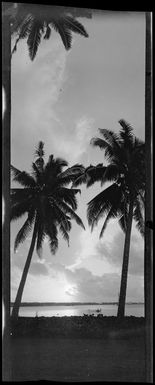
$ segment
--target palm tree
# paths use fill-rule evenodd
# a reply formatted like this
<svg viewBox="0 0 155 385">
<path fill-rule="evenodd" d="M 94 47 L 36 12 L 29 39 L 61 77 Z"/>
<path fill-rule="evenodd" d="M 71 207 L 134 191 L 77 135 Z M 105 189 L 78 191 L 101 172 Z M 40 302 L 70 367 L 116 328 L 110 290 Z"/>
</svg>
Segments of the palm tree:
<svg viewBox="0 0 155 385">
<path fill-rule="evenodd" d="M 127 282 L 129 256 L 131 232 L 133 217 L 136 222 L 137 227 L 143 237 L 144 233 L 144 221 L 143 217 L 144 211 L 145 170 L 145 158 L 144 160 L 145 147 L 144 143 L 133 135 L 131 126 L 124 120 L 120 120 L 121 130 L 118 134 L 106 129 L 98 129 L 103 138 L 93 138 L 90 143 L 94 146 L 98 146 L 105 151 L 105 157 L 109 163 L 106 167 L 100 164 L 95 167 L 90 166 L 86 169 L 81 169 L 83 174 L 77 176 L 77 178 L 73 183 L 73 187 L 77 186 L 81 183 L 86 183 L 87 187 L 91 186 L 95 182 L 100 181 L 102 186 L 105 182 L 110 182 L 110 186 L 105 189 L 88 203 L 88 208 L 87 212 L 88 222 L 92 230 L 99 220 L 106 216 L 100 234 L 101 238 L 110 219 L 117 218 L 121 227 L 125 234 L 125 239 L 123 261 L 121 281 L 118 310 L 118 316 L 123 318 L 125 310 L 125 305 Z"/>
<path fill-rule="evenodd" d="M 45 6 L 41 7 L 37 5 L 29 4 L 25 4 L 19 3 L 17 9 L 16 15 L 13 16 L 11 30 L 13 38 L 15 35 L 16 39 L 15 44 L 13 48 L 12 53 L 16 51 L 18 42 L 22 39 L 27 39 L 27 42 L 29 53 L 31 60 L 34 60 L 42 37 L 45 39 L 49 39 L 51 36 L 52 29 L 59 33 L 65 48 L 67 50 L 71 49 L 72 36 L 72 32 L 79 34 L 85 37 L 88 37 L 88 34 L 82 24 L 73 17 L 70 13 L 66 12 L 65 7 L 57 7 Z"/>
<path fill-rule="evenodd" d="M 16 237 L 14 245 L 14 250 L 16 251 L 20 243 L 24 241 L 32 229 L 33 231 L 32 238 L 29 251 L 16 297 L 12 313 L 13 319 L 17 319 L 25 283 L 30 265 L 35 246 L 36 244 L 36 250 L 39 256 L 41 256 L 42 246 L 45 236 L 48 236 L 51 253 L 55 253 L 58 247 L 58 231 L 60 231 L 65 240 L 69 243 L 69 233 L 71 229 L 71 219 L 74 219 L 78 224 L 84 228 L 83 222 L 75 212 L 77 208 L 77 203 L 76 194 L 81 190 L 68 188 L 66 186 L 70 184 L 74 179 L 77 172 L 80 168 L 80 165 L 76 165 L 63 171 L 63 168 L 68 165 L 65 160 L 58 158 L 54 159 L 53 155 L 50 156 L 48 161 L 45 165 L 44 158 L 43 142 L 40 142 L 36 152 L 37 159 L 32 164 L 32 174 L 19 170 L 11 165 L 13 180 L 21 184 L 24 188 L 11 188 L 11 220 L 16 220 L 25 214 L 27 214 L 27 218 Z"/>
</svg>

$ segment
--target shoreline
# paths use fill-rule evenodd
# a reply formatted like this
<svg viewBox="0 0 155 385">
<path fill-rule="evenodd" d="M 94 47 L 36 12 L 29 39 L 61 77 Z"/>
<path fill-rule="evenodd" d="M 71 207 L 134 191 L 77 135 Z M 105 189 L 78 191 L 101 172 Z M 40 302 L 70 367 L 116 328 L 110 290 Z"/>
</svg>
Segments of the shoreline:
<svg viewBox="0 0 155 385">
<path fill-rule="evenodd" d="M 95 306 L 110 305 L 118 305 L 118 302 L 104 302 L 100 303 L 96 302 L 71 302 L 67 303 L 55 302 L 35 302 L 24 302 L 19 306 L 21 307 L 28 306 L 26 307 L 33 306 L 83 306 L 87 305 L 91 306 L 91 305 Z M 129 302 L 125 304 L 128 305 L 144 305 L 144 302 Z M 14 304 L 12 301 L 10 305 L 12 308 Z"/>
<path fill-rule="evenodd" d="M 140 336 L 144 338 L 145 336 L 145 318 L 143 317 L 127 316 L 122 319 L 120 319 L 115 316 L 104 316 L 100 314 L 96 316 L 91 315 L 77 316 L 65 316 L 59 317 L 55 316 L 49 317 L 40 316 L 34 317 L 19 317 L 15 323 L 10 317 L 11 331 L 11 335 L 14 336 L 55 337 L 75 338 L 77 337 L 104 338 L 112 334 L 118 337 L 125 338 Z"/>
</svg>

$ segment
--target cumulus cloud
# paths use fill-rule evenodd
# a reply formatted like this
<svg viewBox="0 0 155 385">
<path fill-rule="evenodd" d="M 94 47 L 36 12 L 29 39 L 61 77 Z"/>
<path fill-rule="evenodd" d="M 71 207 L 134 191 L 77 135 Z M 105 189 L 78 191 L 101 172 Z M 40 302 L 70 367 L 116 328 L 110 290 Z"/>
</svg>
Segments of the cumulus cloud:
<svg viewBox="0 0 155 385">
<path fill-rule="evenodd" d="M 31 292 L 31 300 L 42 301 L 94 301 L 96 302 L 101 301 L 117 301 L 119 295 L 121 276 L 121 268 L 119 272 L 118 271 L 105 273 L 101 275 L 96 274 L 84 267 L 80 267 L 72 270 L 61 263 L 57 262 L 41 263 L 37 262 L 33 262 L 29 272 L 24 290 L 24 295 L 23 299 L 28 300 L 30 294 Z M 133 274 L 130 271 L 128 276 L 127 295 L 127 301 L 143 301 L 144 288 L 142 276 Z M 12 269 L 12 296 L 15 296 L 20 280 L 22 271 L 19 267 L 15 266 Z M 33 287 L 33 293 L 31 291 Z"/>
<path fill-rule="evenodd" d="M 117 273 L 106 273 L 101 276 L 94 275 L 88 270 L 83 268 L 79 268 L 72 272 L 66 271 L 67 281 L 71 284 L 70 289 L 68 289 L 66 293 L 72 297 L 72 300 L 79 301 L 96 301 L 94 302 L 101 301 L 117 301 L 119 296 L 120 284 L 121 276 Z M 127 294 L 127 301 L 143 301 L 143 280 L 139 277 L 134 277 L 130 275 L 128 279 Z"/>
<path fill-rule="evenodd" d="M 77 252 L 76 252 L 74 257 L 75 261 L 72 265 L 68 266 L 71 270 L 75 270 L 76 268 L 89 266 L 91 271 L 96 273 L 97 275 L 101 275 L 105 272 L 112 272 L 113 268 L 112 265 L 106 256 L 107 256 L 107 252 L 109 250 L 109 246 L 113 241 L 115 235 L 119 231 L 116 222 L 111 223 L 111 226 L 107 229 L 105 238 L 99 239 L 100 228 L 102 224 L 101 224 L 94 228 L 93 233 L 88 226 L 85 231 L 81 231 L 79 235 L 79 247 Z M 104 252 L 106 252 L 106 254 L 104 257 Z M 116 272 L 116 266 L 115 269 Z"/>
<path fill-rule="evenodd" d="M 117 233 L 113 236 L 113 241 L 108 243 L 108 242 L 103 243 L 103 242 L 97 245 L 97 251 L 96 255 L 101 259 L 106 259 L 112 265 L 116 267 L 121 268 L 123 259 L 123 255 L 124 245 L 125 235 L 121 231 Z M 135 275 L 143 275 L 144 263 L 144 242 L 140 235 L 135 231 L 133 231 L 131 238 L 130 252 L 129 259 L 129 273 Z"/>
<path fill-rule="evenodd" d="M 86 268 L 87 267 L 81 267 L 71 270 L 63 265 L 59 263 L 51 263 L 50 267 L 53 272 L 50 276 L 57 280 L 62 280 L 62 276 L 67 283 L 67 287 L 65 291 L 66 295 L 68 295 L 70 301 L 109 301 L 117 301 L 119 296 L 121 277 L 121 271 L 117 272 L 105 273 L 99 276 Z M 143 277 L 139 275 L 134 275 L 129 273 L 128 277 L 127 294 L 127 301 L 143 301 L 144 290 L 144 286 Z"/>
<path fill-rule="evenodd" d="M 92 135 L 92 129 L 94 121 L 94 119 L 90 117 L 86 116 L 82 116 L 72 123 L 73 127 L 69 129 L 66 127 L 60 122 L 61 131 L 59 133 L 57 130 L 57 135 L 53 137 L 53 141 L 54 147 L 59 149 L 59 154 L 61 151 L 61 154 L 65 157 L 67 157 L 68 161 L 72 163 L 78 162 L 81 157 L 85 154 L 86 154 L 88 148 L 90 144 L 90 140 Z"/>
</svg>

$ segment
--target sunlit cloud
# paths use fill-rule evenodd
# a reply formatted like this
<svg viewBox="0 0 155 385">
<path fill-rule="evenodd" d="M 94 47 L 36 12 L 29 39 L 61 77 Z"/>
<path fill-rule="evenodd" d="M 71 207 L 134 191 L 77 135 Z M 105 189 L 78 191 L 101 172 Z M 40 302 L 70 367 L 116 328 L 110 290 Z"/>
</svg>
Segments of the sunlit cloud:
<svg viewBox="0 0 155 385">
<path fill-rule="evenodd" d="M 99 239 L 100 228 L 102 224 L 98 226 L 91 232 L 90 228 L 86 228 L 86 231 L 81 231 L 79 238 L 79 250 L 75 254 L 75 262 L 71 265 L 67 267 L 73 271 L 80 267 L 85 267 L 92 272 L 100 276 L 106 271 L 106 272 L 110 273 L 114 270 L 116 272 L 118 268 L 113 268 L 112 264 L 107 260 L 106 255 L 102 254 L 102 258 L 100 258 L 100 253 L 99 249 L 104 245 L 106 239 L 106 248 L 113 242 L 114 236 L 118 232 L 118 228 L 114 220 L 113 226 L 106 230 L 105 238 Z"/>
<path fill-rule="evenodd" d="M 73 124 L 73 126 L 69 131 L 68 129 L 65 125 L 60 122 L 59 121 L 61 130 L 57 133 L 57 135 L 53 137 L 53 144 L 56 149 L 58 148 L 60 154 L 61 152 L 62 156 L 67 158 L 69 162 L 73 164 L 77 162 L 81 159 L 83 155 L 87 153 L 88 148 L 90 144 L 90 139 L 92 135 L 92 130 L 94 122 L 94 119 L 86 116 L 83 116 L 71 124 Z"/>
</svg>

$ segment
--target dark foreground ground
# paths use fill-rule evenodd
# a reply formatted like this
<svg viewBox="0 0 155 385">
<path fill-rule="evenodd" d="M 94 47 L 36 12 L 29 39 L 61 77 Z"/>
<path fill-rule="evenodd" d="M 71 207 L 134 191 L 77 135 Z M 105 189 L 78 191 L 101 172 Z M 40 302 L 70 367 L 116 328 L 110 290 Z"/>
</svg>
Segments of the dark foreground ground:
<svg viewBox="0 0 155 385">
<path fill-rule="evenodd" d="M 81 381 L 91 381 L 146 382 L 145 365 L 145 327 L 143 318 L 127 317 L 123 321 L 119 321 L 116 317 L 89 316 L 83 317 L 56 317 L 46 318 L 42 317 L 36 318 L 19 318 L 17 325 L 12 326 L 11 335 L 11 346 L 10 350 L 11 360 L 11 376 L 10 381 L 36 381 L 41 380 L 74 382 Z"/>
</svg>

